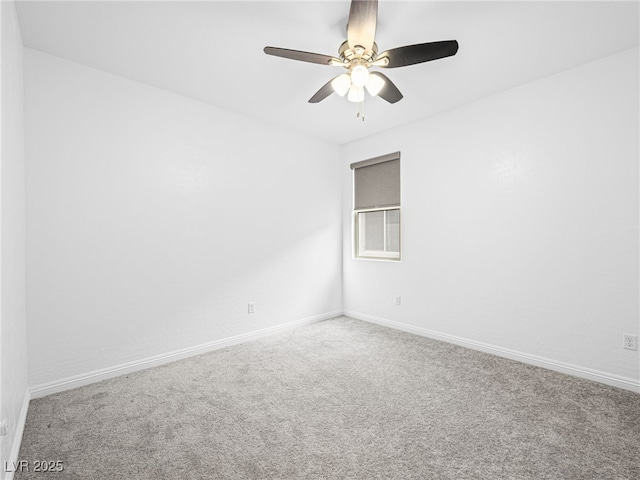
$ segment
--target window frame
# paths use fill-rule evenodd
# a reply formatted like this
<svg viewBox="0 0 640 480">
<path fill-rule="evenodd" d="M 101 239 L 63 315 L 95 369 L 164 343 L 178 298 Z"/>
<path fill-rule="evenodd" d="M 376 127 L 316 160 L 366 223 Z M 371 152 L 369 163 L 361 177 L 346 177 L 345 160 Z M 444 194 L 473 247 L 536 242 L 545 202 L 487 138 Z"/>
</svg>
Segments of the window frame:
<svg viewBox="0 0 640 480">
<path fill-rule="evenodd" d="M 354 259 L 399 262 L 402 258 L 402 220 L 401 197 L 401 152 L 397 151 L 349 164 L 352 171 L 352 185 L 353 205 L 351 238 L 352 244 L 352 254 Z M 382 250 L 370 250 L 360 249 L 361 245 L 365 240 L 363 223 L 360 215 L 370 212 L 383 212 L 382 229 Z M 397 229 L 397 252 L 386 251 L 389 226 L 387 219 L 387 211 L 397 210 L 398 219 Z M 379 245 L 381 238 L 368 237 Z"/>
<path fill-rule="evenodd" d="M 353 253 L 354 259 L 392 261 L 401 261 L 402 241 L 402 215 L 400 206 L 391 206 L 387 207 L 382 207 L 354 210 L 352 218 L 353 232 Z M 361 239 L 363 235 L 364 224 L 359 219 L 360 213 L 384 212 L 383 219 L 383 248 L 386 248 L 387 226 L 387 211 L 398 210 L 398 252 L 391 252 L 384 250 L 361 250 Z"/>
</svg>

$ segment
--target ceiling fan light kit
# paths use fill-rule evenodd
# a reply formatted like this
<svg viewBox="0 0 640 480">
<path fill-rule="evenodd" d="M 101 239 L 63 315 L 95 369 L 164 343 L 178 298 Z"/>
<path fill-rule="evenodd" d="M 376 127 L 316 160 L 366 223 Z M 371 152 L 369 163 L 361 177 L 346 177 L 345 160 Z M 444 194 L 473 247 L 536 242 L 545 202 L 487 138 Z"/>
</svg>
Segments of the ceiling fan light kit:
<svg viewBox="0 0 640 480">
<path fill-rule="evenodd" d="M 378 72 L 372 72 L 369 76 L 366 86 L 367 90 L 371 96 L 377 96 L 385 85 L 385 81 L 381 76 L 376 73 Z"/>
<path fill-rule="evenodd" d="M 348 100 L 355 103 L 364 101 L 364 91 L 363 87 L 352 84 L 349 89 L 348 96 L 347 95 Z"/>
<path fill-rule="evenodd" d="M 364 120 L 363 107 L 365 88 L 372 97 L 378 96 L 393 105 L 404 97 L 391 80 L 380 72 L 369 70 L 373 67 L 396 68 L 426 62 L 455 55 L 458 49 L 458 43 L 454 40 L 424 43 L 395 48 L 378 54 L 378 47 L 374 40 L 377 22 L 378 0 L 352 0 L 347 28 L 347 40 L 340 45 L 338 58 L 321 54 L 268 46 L 263 49 L 266 54 L 300 61 L 347 68 L 347 72 L 333 78 L 309 99 L 309 103 L 319 103 L 334 92 L 341 96 L 347 96 L 347 100 L 359 104 L 357 116 Z"/>
<path fill-rule="evenodd" d="M 349 91 L 351 84 L 351 77 L 347 74 L 342 74 L 332 79 L 331 84 L 332 87 L 337 94 L 342 97 Z"/>
<path fill-rule="evenodd" d="M 358 87 L 363 87 L 366 85 L 369 78 L 369 72 L 367 66 L 363 64 L 357 64 L 350 68 L 350 73 L 349 73 L 352 84 Z"/>
</svg>

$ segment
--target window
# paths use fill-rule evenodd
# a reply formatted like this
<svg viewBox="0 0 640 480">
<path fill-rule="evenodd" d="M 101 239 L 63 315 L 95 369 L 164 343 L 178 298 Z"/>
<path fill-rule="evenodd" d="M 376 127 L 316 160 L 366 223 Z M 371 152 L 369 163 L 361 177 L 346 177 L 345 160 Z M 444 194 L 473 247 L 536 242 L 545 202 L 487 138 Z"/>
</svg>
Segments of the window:
<svg viewBox="0 0 640 480">
<path fill-rule="evenodd" d="M 394 153 L 352 164 L 351 167 L 354 171 L 354 215 L 353 219 L 354 245 L 355 258 L 396 260 L 400 260 L 400 152 Z"/>
<path fill-rule="evenodd" d="M 357 252 L 356 256 L 360 258 L 376 258 L 393 259 L 398 260 L 400 256 L 400 210 L 396 208 L 392 209 L 365 211 L 356 212 L 356 216 L 355 220 L 357 231 Z"/>
</svg>

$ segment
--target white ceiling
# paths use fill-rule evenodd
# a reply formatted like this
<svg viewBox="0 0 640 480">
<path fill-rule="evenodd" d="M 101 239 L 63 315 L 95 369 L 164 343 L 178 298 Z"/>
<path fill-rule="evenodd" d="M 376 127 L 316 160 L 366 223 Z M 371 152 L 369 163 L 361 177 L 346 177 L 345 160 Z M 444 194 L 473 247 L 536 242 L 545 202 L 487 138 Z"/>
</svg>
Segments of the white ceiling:
<svg viewBox="0 0 640 480">
<path fill-rule="evenodd" d="M 310 104 L 306 101 L 331 78 L 339 73 L 341 68 L 305 63 L 265 55 L 262 50 L 267 45 L 308 51 L 336 56 L 339 45 L 345 40 L 350 1 L 344 0 L 317 2 L 299 0 L 286 2 L 263 1 L 129 2 L 72 1 L 19 2 L 17 7 L 25 46 L 222 107 L 235 112 L 341 144 L 373 134 L 639 45 L 639 2 L 632 2 L 410 1 L 380 0 L 376 40 L 381 50 L 423 42 L 456 39 L 460 46 L 456 56 L 428 63 L 384 71 L 403 93 L 405 98 L 393 106 L 378 98 L 366 98 L 366 121 L 357 120 L 355 105 L 334 94 L 319 104 Z"/>
</svg>

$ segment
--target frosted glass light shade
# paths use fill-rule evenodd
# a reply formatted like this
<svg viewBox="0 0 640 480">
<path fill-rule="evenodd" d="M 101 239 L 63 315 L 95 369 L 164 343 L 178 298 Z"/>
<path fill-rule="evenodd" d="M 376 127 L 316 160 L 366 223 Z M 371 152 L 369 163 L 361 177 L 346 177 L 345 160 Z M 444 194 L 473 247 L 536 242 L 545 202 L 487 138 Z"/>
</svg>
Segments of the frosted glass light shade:
<svg viewBox="0 0 640 480">
<path fill-rule="evenodd" d="M 350 88 L 349 87 L 348 97 L 347 97 L 349 101 L 354 102 L 360 102 L 364 100 L 364 88 L 356 85 L 352 84 Z"/>
<path fill-rule="evenodd" d="M 352 68 L 350 74 L 351 76 L 351 80 L 353 84 L 359 87 L 364 87 L 367 83 L 369 79 L 369 72 L 367 67 L 363 65 L 357 65 Z"/>
<path fill-rule="evenodd" d="M 347 73 L 340 75 L 333 79 L 331 83 L 332 87 L 336 93 L 340 96 L 344 96 L 348 92 L 351 85 L 351 79 Z"/>
<path fill-rule="evenodd" d="M 375 96 L 381 91 L 385 84 L 385 80 L 381 77 L 375 73 L 372 73 L 369 77 L 367 84 L 366 83 L 366 88 L 370 95 Z"/>
</svg>

